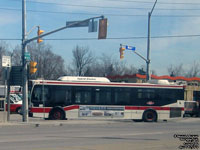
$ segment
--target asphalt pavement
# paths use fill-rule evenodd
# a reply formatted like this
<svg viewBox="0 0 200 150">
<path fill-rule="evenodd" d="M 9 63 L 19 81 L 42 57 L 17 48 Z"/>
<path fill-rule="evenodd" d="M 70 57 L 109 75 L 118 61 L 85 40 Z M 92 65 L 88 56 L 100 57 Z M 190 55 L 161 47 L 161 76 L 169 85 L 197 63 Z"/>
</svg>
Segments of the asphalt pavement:
<svg viewBox="0 0 200 150">
<path fill-rule="evenodd" d="M 199 146 L 199 139 L 200 131 L 199 126 L 200 122 L 200 118 L 186 118 L 172 119 L 167 121 L 160 121 L 156 123 L 133 122 L 130 120 L 63 120 L 59 121 L 45 120 L 41 118 L 29 118 L 29 123 L 22 123 L 22 117 L 18 115 L 11 115 L 11 121 L 7 123 L 0 124 L 0 150 L 13 150 L 11 149 L 20 150 L 92 150 L 144 150 L 148 149 L 157 150 L 170 150 L 187 149 L 187 146 Z M 191 142 L 191 136 L 194 139 Z M 192 147 L 194 149 L 198 148 Z"/>
</svg>

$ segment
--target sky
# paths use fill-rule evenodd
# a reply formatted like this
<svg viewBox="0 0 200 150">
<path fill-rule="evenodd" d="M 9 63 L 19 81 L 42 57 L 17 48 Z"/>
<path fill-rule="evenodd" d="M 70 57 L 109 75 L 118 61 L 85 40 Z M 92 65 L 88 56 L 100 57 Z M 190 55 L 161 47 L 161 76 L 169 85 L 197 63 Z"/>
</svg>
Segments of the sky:
<svg viewBox="0 0 200 150">
<path fill-rule="evenodd" d="M 146 62 L 131 51 L 125 50 L 124 60 L 120 60 L 119 51 L 120 44 L 132 46 L 136 47 L 137 52 L 146 58 L 147 52 L 148 12 L 150 12 L 154 4 L 155 0 L 71 0 L 26 0 L 27 10 L 27 31 L 29 31 L 35 26 L 39 25 L 41 29 L 47 32 L 66 26 L 66 21 L 78 21 L 102 15 L 108 19 L 107 38 L 108 39 L 98 40 L 98 32 L 88 33 L 88 27 L 74 28 L 69 28 L 50 35 L 43 38 L 45 43 L 51 45 L 54 53 L 61 55 L 67 64 L 70 64 L 72 59 L 72 51 L 76 46 L 87 47 L 99 58 L 104 53 L 112 58 L 126 63 L 126 65 L 132 65 L 137 68 L 146 67 Z M 192 66 L 194 62 L 200 63 L 200 14 L 200 2 L 197 0 L 158 0 L 151 17 L 151 37 L 150 48 L 151 52 L 150 57 L 150 69 L 156 71 L 157 75 L 164 75 L 168 74 L 167 69 L 171 65 L 175 66 L 183 64 L 184 68 L 188 69 Z M 0 41 L 4 41 L 8 44 L 11 51 L 17 45 L 21 45 L 22 31 L 22 0 L 0 0 Z M 37 35 L 37 31 L 35 28 L 28 36 L 29 39 Z"/>
</svg>

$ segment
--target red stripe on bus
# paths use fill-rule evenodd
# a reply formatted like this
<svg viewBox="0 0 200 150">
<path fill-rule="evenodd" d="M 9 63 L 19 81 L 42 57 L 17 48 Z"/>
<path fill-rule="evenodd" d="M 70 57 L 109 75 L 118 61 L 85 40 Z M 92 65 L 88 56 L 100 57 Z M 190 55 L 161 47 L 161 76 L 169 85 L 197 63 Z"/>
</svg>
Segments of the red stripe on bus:
<svg viewBox="0 0 200 150">
<path fill-rule="evenodd" d="M 168 111 L 172 108 L 174 107 L 167 107 L 151 106 L 125 106 L 125 110 L 145 110 L 149 109 L 160 110 Z M 42 113 L 46 112 L 44 113 L 49 113 L 52 108 L 53 107 L 48 107 L 50 108 L 46 107 L 47 108 L 34 107 L 35 108 L 31 108 L 31 112 L 36 113 Z M 62 108 L 66 111 L 72 110 L 76 109 L 79 109 L 80 106 L 78 105 L 71 105 L 73 106 L 69 106 Z M 183 110 L 185 109 L 181 107 L 182 112 Z"/>
<path fill-rule="evenodd" d="M 153 87 L 168 88 L 183 88 L 183 86 L 177 85 L 161 85 L 145 84 L 134 84 L 128 83 L 130 84 L 120 83 L 110 83 L 112 82 L 108 83 L 91 83 L 75 82 L 77 83 L 73 82 L 68 82 L 52 81 L 53 82 L 49 81 L 40 81 L 40 84 L 45 84 L 60 85 L 84 85 L 99 86 L 115 86 L 130 87 Z"/>
<path fill-rule="evenodd" d="M 34 107 L 30 109 L 32 111 L 30 112 L 37 113 L 45 113 L 43 112 L 48 113 L 49 113 L 53 107 L 45 107 L 47 108 L 39 107 Z M 79 109 L 79 105 L 71 105 L 73 106 L 69 106 L 62 108 L 66 111 L 67 111 L 75 109 Z"/>
<path fill-rule="evenodd" d="M 161 110 L 170 110 L 170 107 L 165 107 L 151 106 L 125 106 L 125 109 L 128 110 L 144 110 L 148 109 Z"/>
<path fill-rule="evenodd" d="M 79 105 L 71 105 L 73 106 L 64 107 L 64 110 L 67 111 L 75 109 L 79 109 Z"/>
<path fill-rule="evenodd" d="M 51 108 L 45 107 L 47 108 L 41 107 L 42 108 L 38 107 L 33 107 L 35 108 L 31 108 L 30 111 L 33 113 L 49 113 L 52 108 L 50 107 Z"/>
<path fill-rule="evenodd" d="M 168 111 L 171 110 L 169 109 L 174 107 L 164 107 L 152 106 L 153 107 L 149 106 L 125 106 L 125 109 L 128 110 L 144 110 L 148 109 L 161 110 L 166 110 Z M 181 110 L 184 110 L 184 108 L 181 108 Z"/>
</svg>

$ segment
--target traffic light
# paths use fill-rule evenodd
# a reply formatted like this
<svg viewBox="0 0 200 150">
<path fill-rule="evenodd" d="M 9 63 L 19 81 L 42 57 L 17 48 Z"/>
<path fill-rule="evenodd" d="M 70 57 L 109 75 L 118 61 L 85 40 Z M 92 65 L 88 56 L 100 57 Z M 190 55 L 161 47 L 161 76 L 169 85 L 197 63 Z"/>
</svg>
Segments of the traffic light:
<svg viewBox="0 0 200 150">
<path fill-rule="evenodd" d="M 44 31 L 45 30 L 40 30 L 39 26 L 38 29 L 37 35 L 38 35 L 37 43 L 40 43 L 44 41 L 40 38 L 39 37 Z"/>
<path fill-rule="evenodd" d="M 36 69 L 37 62 L 33 61 L 31 61 L 29 65 L 29 73 L 32 74 L 36 73 L 37 69 L 37 67 Z"/>
<path fill-rule="evenodd" d="M 107 19 L 106 18 L 104 19 L 100 19 L 99 22 L 99 28 L 98 39 L 106 39 L 107 33 Z"/>
<path fill-rule="evenodd" d="M 120 50 L 120 59 L 123 59 L 124 58 L 124 54 L 125 48 L 121 47 L 120 48 L 119 52 Z"/>
</svg>

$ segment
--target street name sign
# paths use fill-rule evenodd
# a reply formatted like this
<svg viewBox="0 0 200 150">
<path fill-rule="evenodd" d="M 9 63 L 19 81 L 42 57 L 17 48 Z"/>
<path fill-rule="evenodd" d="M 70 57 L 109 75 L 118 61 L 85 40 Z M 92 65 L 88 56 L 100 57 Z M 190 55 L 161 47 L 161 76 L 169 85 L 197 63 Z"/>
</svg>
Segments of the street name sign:
<svg viewBox="0 0 200 150">
<path fill-rule="evenodd" d="M 135 51 L 136 49 L 136 47 L 126 45 L 125 47 L 127 50 L 131 50 Z"/>
<path fill-rule="evenodd" d="M 88 27 L 89 25 L 89 20 L 84 22 L 78 21 L 70 21 L 66 22 L 66 27 L 70 28 L 77 27 Z"/>
<path fill-rule="evenodd" d="M 24 60 L 30 61 L 30 53 L 29 52 L 25 52 L 24 58 L 26 59 Z"/>
</svg>

